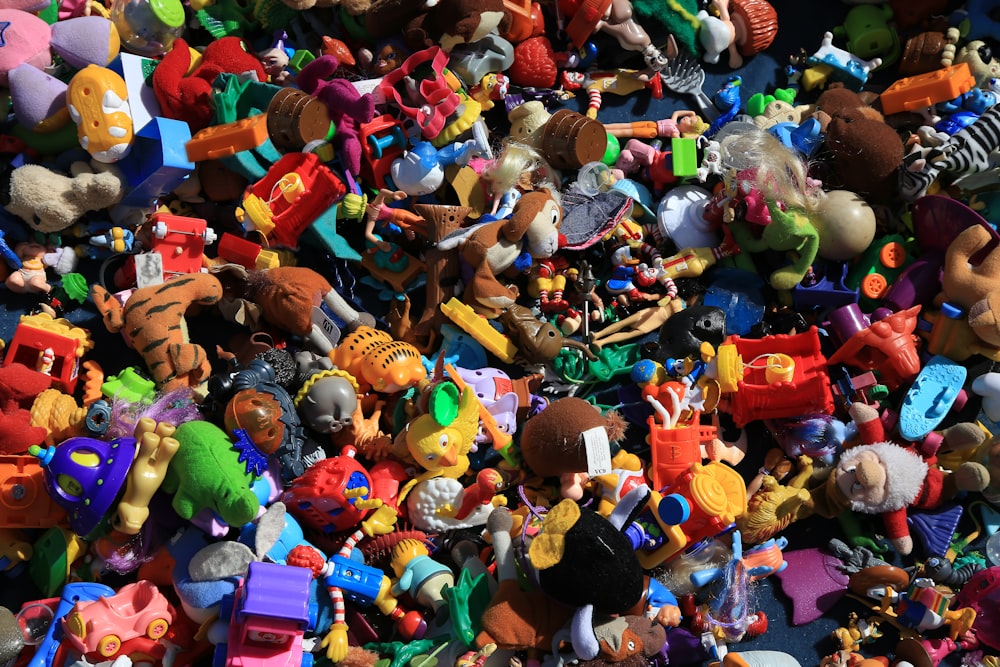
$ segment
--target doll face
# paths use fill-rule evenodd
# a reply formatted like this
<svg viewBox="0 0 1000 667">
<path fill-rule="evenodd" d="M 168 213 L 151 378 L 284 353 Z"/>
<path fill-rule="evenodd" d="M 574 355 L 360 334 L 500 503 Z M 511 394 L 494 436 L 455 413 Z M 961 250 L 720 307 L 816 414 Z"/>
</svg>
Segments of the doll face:
<svg viewBox="0 0 1000 667">
<path fill-rule="evenodd" d="M 383 76 L 396 69 L 402 64 L 403 60 L 397 49 L 390 44 L 385 44 L 375 56 L 372 63 L 372 71 L 375 76 Z"/>
<path fill-rule="evenodd" d="M 886 498 L 887 493 L 886 486 L 888 475 L 878 455 L 871 451 L 866 451 L 854 456 L 850 456 L 839 464 L 835 473 L 837 486 L 847 499 L 857 501 L 873 506 L 882 503 Z"/>
</svg>

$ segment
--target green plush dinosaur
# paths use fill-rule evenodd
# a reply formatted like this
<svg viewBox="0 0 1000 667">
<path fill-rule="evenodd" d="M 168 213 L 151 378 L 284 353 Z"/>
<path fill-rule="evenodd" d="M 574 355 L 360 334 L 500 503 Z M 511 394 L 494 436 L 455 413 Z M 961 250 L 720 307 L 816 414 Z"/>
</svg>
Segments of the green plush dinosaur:
<svg viewBox="0 0 1000 667">
<path fill-rule="evenodd" d="M 204 508 L 209 508 L 226 523 L 233 526 L 241 526 L 255 518 L 259 509 L 259 501 L 250 487 L 255 478 L 247 473 L 232 442 L 224 431 L 210 422 L 194 421 L 180 425 L 173 436 L 180 442 L 180 447 L 172 459 L 161 487 L 164 491 L 174 494 L 172 506 L 183 519 L 190 519 Z"/>
</svg>

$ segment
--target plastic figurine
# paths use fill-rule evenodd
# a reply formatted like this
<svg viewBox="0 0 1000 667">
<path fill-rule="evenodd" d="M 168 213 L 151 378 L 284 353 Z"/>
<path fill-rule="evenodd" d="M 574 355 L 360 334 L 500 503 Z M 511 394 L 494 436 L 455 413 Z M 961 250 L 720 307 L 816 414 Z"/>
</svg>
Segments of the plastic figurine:
<svg viewBox="0 0 1000 667">
<path fill-rule="evenodd" d="M 704 51 L 703 58 L 708 63 L 717 63 L 722 52 L 728 50 L 729 58 L 728 63 L 730 68 L 736 69 L 743 65 L 743 56 L 751 56 L 769 47 L 777 32 L 777 14 L 772 6 L 764 0 L 713 0 L 708 6 L 716 16 L 703 9 L 697 16 L 701 23 L 699 38 Z"/>
<path fill-rule="evenodd" d="M 419 604 L 436 612 L 446 604 L 444 589 L 455 586 L 455 579 L 452 570 L 432 559 L 426 545 L 416 540 L 407 539 L 402 541 L 393 548 L 391 558 L 391 566 L 397 578 L 392 587 L 392 592 L 396 595 L 407 593 Z"/>
<path fill-rule="evenodd" d="M 444 171 L 445 167 L 455 165 L 465 166 L 472 157 L 479 155 L 480 150 L 475 140 L 470 139 L 461 144 L 457 143 L 437 149 L 430 142 L 424 141 L 417 142 L 413 147 L 392 163 L 391 172 L 392 180 L 396 187 L 411 196 L 416 197 L 433 193 L 441 187 L 445 180 Z"/>
<path fill-rule="evenodd" d="M 335 663 L 345 659 L 348 646 L 344 598 L 360 606 L 375 606 L 394 621 L 406 639 L 420 639 L 426 630 L 426 624 L 418 612 L 405 610 L 399 605 L 389 579 L 382 571 L 358 561 L 356 556 L 352 558 L 356 545 L 365 535 L 360 529 L 347 538 L 337 554 L 327 559 L 313 547 L 302 545 L 294 547 L 288 555 L 288 564 L 309 569 L 315 578 L 321 579 L 334 604 L 334 620 L 320 646 L 326 649 L 326 656 Z"/>
<path fill-rule="evenodd" d="M 68 273 L 74 270 L 76 265 L 75 256 L 71 249 L 61 248 L 57 251 L 51 251 L 47 246 L 35 243 L 24 242 L 16 244 L 13 250 L 17 257 L 20 265 L 7 276 L 5 283 L 9 290 L 18 293 L 35 293 L 48 294 L 53 287 L 48 283 L 45 268 L 51 266 L 56 267 L 57 271 L 64 273 Z"/>
<path fill-rule="evenodd" d="M 632 8 L 630 0 L 608 0 L 597 3 L 596 6 L 587 6 L 580 0 L 560 0 L 559 9 L 562 16 L 569 17 L 565 30 L 576 48 L 581 48 L 591 34 L 597 31 L 605 32 L 615 38 L 622 49 L 640 52 L 649 68 L 659 73 L 666 65 L 667 59 L 676 54 L 676 45 L 671 42 L 672 46 L 665 55 L 654 46 L 648 34 L 632 17 Z"/>
<path fill-rule="evenodd" d="M 281 86 L 291 84 L 294 74 L 288 69 L 290 57 L 295 51 L 284 45 L 288 35 L 279 30 L 273 43 L 266 49 L 257 53 L 270 83 Z"/>
</svg>

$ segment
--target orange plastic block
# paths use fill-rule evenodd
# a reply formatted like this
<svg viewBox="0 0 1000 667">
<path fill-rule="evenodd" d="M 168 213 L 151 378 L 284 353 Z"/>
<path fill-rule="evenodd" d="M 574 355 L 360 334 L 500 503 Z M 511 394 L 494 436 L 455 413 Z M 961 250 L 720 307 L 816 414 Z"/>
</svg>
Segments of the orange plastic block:
<svg viewBox="0 0 1000 667">
<path fill-rule="evenodd" d="M 975 85 L 975 79 L 970 70 L 968 64 L 962 63 L 919 75 L 898 80 L 881 94 L 880 99 L 884 113 L 888 115 L 908 111 L 915 111 L 937 103 L 951 100 L 971 90 Z"/>
<path fill-rule="evenodd" d="M 263 144 L 269 137 L 267 126 L 267 118 L 265 114 L 260 114 L 230 123 L 208 127 L 198 132 L 186 145 L 188 160 L 192 162 L 199 162 L 231 156 L 245 150 L 251 150 Z"/>
<path fill-rule="evenodd" d="M 512 20 L 510 27 L 503 37 L 514 44 L 527 39 L 544 27 L 536 24 L 539 7 L 530 0 L 503 0 L 504 7 L 510 14 Z"/>
</svg>

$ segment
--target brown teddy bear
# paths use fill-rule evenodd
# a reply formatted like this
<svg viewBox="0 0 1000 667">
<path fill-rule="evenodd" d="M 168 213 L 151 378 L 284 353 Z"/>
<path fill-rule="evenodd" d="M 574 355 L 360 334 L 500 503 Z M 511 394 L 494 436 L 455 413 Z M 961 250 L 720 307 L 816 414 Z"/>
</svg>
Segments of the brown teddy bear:
<svg viewBox="0 0 1000 667">
<path fill-rule="evenodd" d="M 858 94 L 845 88 L 834 88 L 824 92 L 817 101 L 815 113 L 826 130 L 826 147 L 832 179 L 837 186 L 864 196 L 871 203 L 887 203 L 895 197 L 898 191 L 899 172 L 904 156 L 904 146 L 894 129 L 885 123 L 880 113 L 866 104 Z"/>
<path fill-rule="evenodd" d="M 943 299 L 968 311 L 968 323 L 979 338 L 992 345 L 1000 345 L 1000 249 L 993 249 L 980 261 L 974 265 L 972 261 L 973 257 L 994 242 L 993 236 L 983 225 L 974 225 L 963 231 L 951 244 L 946 254 L 942 281 Z"/>
</svg>

